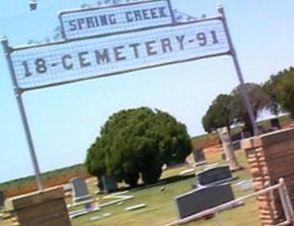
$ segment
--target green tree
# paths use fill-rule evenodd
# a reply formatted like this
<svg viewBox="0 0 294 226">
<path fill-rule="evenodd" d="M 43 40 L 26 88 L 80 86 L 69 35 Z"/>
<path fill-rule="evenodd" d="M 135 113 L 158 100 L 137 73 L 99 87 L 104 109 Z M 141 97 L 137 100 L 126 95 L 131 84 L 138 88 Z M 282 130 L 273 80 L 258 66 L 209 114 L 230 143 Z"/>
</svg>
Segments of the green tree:
<svg viewBox="0 0 294 226">
<path fill-rule="evenodd" d="M 281 83 L 282 90 L 279 97 L 280 103 L 282 107 L 285 111 L 288 111 L 293 119 L 294 119 L 294 74 L 290 75 L 290 74 L 284 78 L 281 82 L 282 84 Z"/>
<path fill-rule="evenodd" d="M 250 118 L 246 107 L 244 103 L 243 98 L 241 94 L 241 89 L 239 85 L 238 87 L 233 90 L 231 94 L 233 98 L 232 110 L 231 112 L 235 122 L 239 122 L 244 123 L 244 130 L 246 131 L 250 131 L 252 135 L 253 134 L 253 130 Z M 255 120 L 256 120 L 260 112 L 265 109 L 269 105 L 270 101 L 269 97 L 260 85 L 252 83 L 246 83 L 245 85 L 245 89 L 247 92 L 252 107 Z"/>
<path fill-rule="evenodd" d="M 105 175 L 112 176 L 118 181 L 123 181 L 132 186 L 136 186 L 139 178 L 141 178 L 145 184 L 151 184 L 157 182 L 161 175 L 163 164 L 171 164 L 183 162 L 191 151 L 190 138 L 184 125 L 180 123 L 173 117 L 167 113 L 158 110 L 154 111 L 145 107 L 135 109 L 123 110 L 111 116 L 102 128 L 100 135 L 88 150 L 87 154 L 86 163 L 87 168 L 90 174 L 97 176 L 101 176 Z"/>
<path fill-rule="evenodd" d="M 281 111 L 281 106 L 279 100 L 279 99 L 281 88 L 280 86 L 282 78 L 284 77 L 284 73 L 282 72 L 281 72 L 276 75 L 272 75 L 268 81 L 264 84 L 263 85 L 263 90 L 268 94 L 270 98 L 270 102 L 268 106 L 268 108 L 271 112 L 273 114 L 277 116 Z"/>
<path fill-rule="evenodd" d="M 290 113 L 293 118 L 294 114 L 294 68 L 290 67 L 289 69 L 280 72 L 276 75 L 272 75 L 268 81 L 263 85 L 263 89 L 267 92 L 271 99 L 271 103 L 270 108 L 271 112 L 277 115 L 282 111 L 286 111 Z"/>
<path fill-rule="evenodd" d="M 243 97 L 241 94 L 240 86 L 237 86 L 231 93 L 230 95 L 221 94 L 213 101 L 205 115 L 202 120 L 203 126 L 206 132 L 211 132 L 217 129 L 226 126 L 229 130 L 229 126 L 235 123 L 244 123 L 244 130 L 249 131 L 253 134 L 253 130 L 250 119 L 248 114 L 247 109 L 244 104 Z M 264 109 L 270 105 L 270 98 L 260 85 L 252 83 L 245 84 L 245 89 L 249 97 L 254 114 L 255 119 L 257 118 L 259 113 Z"/>
<path fill-rule="evenodd" d="M 230 125 L 231 125 L 233 121 L 231 115 L 231 108 L 233 101 L 232 97 L 229 95 L 224 94 L 220 94 L 212 103 L 207 111 L 205 115 L 202 119 L 202 124 L 205 131 L 209 133 L 216 130 L 217 129 L 223 127 L 227 127 L 229 132 L 230 130 Z"/>
</svg>

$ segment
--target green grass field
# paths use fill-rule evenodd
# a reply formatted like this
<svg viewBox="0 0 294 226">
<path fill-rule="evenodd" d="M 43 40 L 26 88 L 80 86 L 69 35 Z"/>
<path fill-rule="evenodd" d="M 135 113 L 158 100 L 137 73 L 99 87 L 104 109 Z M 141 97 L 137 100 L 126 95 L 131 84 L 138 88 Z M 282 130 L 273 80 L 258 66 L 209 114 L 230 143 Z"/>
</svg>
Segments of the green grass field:
<svg viewBox="0 0 294 226">
<path fill-rule="evenodd" d="M 127 226 L 149 226 L 164 225 L 171 222 L 177 218 L 176 210 L 173 199 L 174 197 L 190 190 L 192 183 L 195 183 L 195 178 L 191 177 L 184 180 L 179 181 L 164 185 L 159 185 L 149 188 L 130 191 L 128 194 L 136 196 L 135 198 L 125 202 L 121 205 L 115 205 L 103 208 L 98 212 L 77 218 L 72 221 L 73 226 L 106 226 L 110 225 Z M 227 226 L 251 226 L 260 225 L 258 217 L 258 213 L 255 200 L 253 199 L 247 202 L 242 207 L 221 213 L 217 218 L 205 221 L 199 221 L 186 224 L 188 226 L 196 225 L 201 226 L 226 225 Z M 239 178 L 232 182 L 236 198 L 249 193 L 253 191 L 246 192 L 246 193 L 238 191 L 234 184 L 241 180 L 250 178 L 249 172 L 245 170 L 234 174 Z M 147 207 L 136 211 L 128 212 L 123 209 L 134 204 L 146 203 Z M 166 171 L 163 176 L 168 176 L 177 175 L 183 168 L 173 169 L 171 171 Z M 238 158 L 243 166 L 247 166 L 245 159 L 244 153 L 240 151 L 238 154 Z M 94 221 L 90 221 L 90 217 L 101 216 L 108 213 L 111 215 L 102 219 Z M 211 163 L 219 158 L 215 155 L 210 158 Z M 166 192 L 161 192 L 160 188 L 164 186 L 166 188 Z M 216 220 L 220 223 L 218 225 Z"/>
<path fill-rule="evenodd" d="M 72 220 L 72 226 L 151 226 L 164 225 L 177 219 L 177 214 L 173 199 L 174 197 L 190 190 L 192 183 L 195 183 L 195 177 L 186 177 L 185 179 L 172 183 L 156 185 L 148 188 L 140 188 L 129 191 L 126 195 L 134 195 L 134 198 L 119 205 L 116 204 L 108 207 L 103 208 L 97 212 L 76 218 Z M 204 221 L 197 221 L 185 225 L 190 226 L 196 225 L 199 226 L 213 226 L 217 225 L 234 226 L 254 226 L 260 225 L 258 217 L 258 213 L 255 200 L 253 199 L 246 202 L 244 206 L 228 211 L 219 214 L 217 218 Z M 239 178 L 233 181 L 232 184 L 236 198 L 249 193 L 253 191 L 247 191 L 246 193 L 238 191 L 235 185 L 238 181 L 250 178 L 248 170 L 244 170 L 234 174 Z M 182 167 L 171 169 L 164 172 L 162 177 L 166 178 L 177 175 L 183 170 L 187 168 L 186 166 L 182 166 Z M 124 210 L 127 207 L 141 203 L 146 203 L 147 207 L 139 210 L 128 212 Z M 237 154 L 239 160 L 243 166 L 247 167 L 245 156 L 243 151 L 239 151 Z M 209 156 L 208 161 L 211 163 L 217 162 L 221 164 L 225 162 L 219 161 L 219 154 L 214 154 Z M 101 216 L 104 214 L 110 214 L 110 216 L 92 222 L 89 218 L 94 217 Z M 93 179 L 88 186 L 92 192 L 96 190 Z M 12 225 L 10 221 L 0 221 L 0 226 L 5 226 Z M 104 195 L 97 195 L 96 198 L 100 198 L 101 203 L 106 201 L 101 199 L 103 199 Z M 160 187 L 165 187 L 166 189 L 163 193 Z"/>
</svg>

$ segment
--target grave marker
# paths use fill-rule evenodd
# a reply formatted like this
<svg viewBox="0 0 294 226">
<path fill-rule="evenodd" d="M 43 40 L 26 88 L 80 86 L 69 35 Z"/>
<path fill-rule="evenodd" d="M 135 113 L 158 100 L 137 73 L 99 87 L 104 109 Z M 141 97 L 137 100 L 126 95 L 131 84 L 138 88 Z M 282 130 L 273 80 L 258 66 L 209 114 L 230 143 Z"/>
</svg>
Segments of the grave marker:
<svg viewBox="0 0 294 226">
<path fill-rule="evenodd" d="M 242 168 L 239 164 L 237 159 L 234 153 L 234 149 L 233 145 L 232 140 L 227 127 L 222 127 L 224 128 L 220 128 L 216 131 L 218 131 L 219 137 L 222 143 L 223 150 L 226 157 L 226 161 L 228 162 L 230 169 L 230 170 L 235 171 L 242 169 Z"/>
<path fill-rule="evenodd" d="M 201 186 L 210 186 L 214 184 L 217 184 L 229 181 L 233 179 L 231 172 L 228 166 L 218 166 L 220 167 L 216 167 L 208 169 L 207 169 L 197 174 L 198 184 Z"/>
<path fill-rule="evenodd" d="M 177 197 L 175 197 L 175 202 L 178 214 L 178 218 L 182 219 L 192 215 L 217 206 L 230 201 L 234 200 L 234 195 L 230 184 L 221 185 L 210 187 L 197 189 Z"/>
<path fill-rule="evenodd" d="M 194 150 L 192 151 L 195 163 L 195 166 L 197 166 L 201 165 L 206 164 L 206 160 L 205 155 L 203 151 L 203 149 L 196 149 L 198 150 Z"/>
<path fill-rule="evenodd" d="M 76 202 L 81 202 L 89 200 L 91 200 L 91 196 L 89 194 L 88 190 L 87 185 L 83 179 L 76 177 L 78 178 L 73 178 L 71 181 L 73 188 L 73 200 L 76 204 Z"/>
<path fill-rule="evenodd" d="M 101 180 L 101 187 L 99 187 L 100 191 L 107 193 L 109 193 L 117 191 L 118 188 L 116 180 L 114 178 L 107 176 L 103 176 L 98 179 Z"/>
</svg>

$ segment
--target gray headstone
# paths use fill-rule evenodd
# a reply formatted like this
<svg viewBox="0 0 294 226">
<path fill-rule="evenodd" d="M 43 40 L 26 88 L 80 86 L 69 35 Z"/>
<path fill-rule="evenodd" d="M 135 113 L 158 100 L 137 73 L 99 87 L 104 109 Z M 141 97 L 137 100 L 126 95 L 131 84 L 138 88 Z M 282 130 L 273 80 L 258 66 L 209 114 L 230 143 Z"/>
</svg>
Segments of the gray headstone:
<svg viewBox="0 0 294 226">
<path fill-rule="evenodd" d="M 187 217 L 201 212 L 208 209 L 212 208 L 230 201 L 234 200 L 234 195 L 230 184 L 222 184 L 224 185 L 219 185 L 200 189 L 194 190 L 188 193 L 182 195 L 175 198 L 175 202 L 178 213 L 179 218 L 182 219 Z"/>
<path fill-rule="evenodd" d="M 0 191 L 0 209 L 4 207 L 5 199 L 5 195 L 3 191 Z"/>
<path fill-rule="evenodd" d="M 227 181 L 232 180 L 232 176 L 229 166 L 218 166 L 220 167 L 216 167 L 208 169 L 207 169 L 197 174 L 198 184 L 202 186 L 207 186 L 213 184 L 219 183 Z"/>
<path fill-rule="evenodd" d="M 98 178 L 99 181 L 98 186 L 101 192 L 108 193 L 114 192 L 117 191 L 118 187 L 117 182 L 113 177 L 107 176 L 103 176 Z"/>
<path fill-rule="evenodd" d="M 240 141 L 237 141 L 233 142 L 233 149 L 236 150 L 240 150 L 241 148 L 241 142 Z"/>
<path fill-rule="evenodd" d="M 108 193 L 112 192 L 117 191 L 118 188 L 116 180 L 114 178 L 106 176 L 103 177 L 103 181 L 104 187 L 106 192 Z"/>
<path fill-rule="evenodd" d="M 270 122 L 271 126 L 271 130 L 277 130 L 281 129 L 281 127 L 280 122 L 278 118 L 273 118 L 275 119 L 271 119 Z"/>
<path fill-rule="evenodd" d="M 87 186 L 85 182 L 82 178 L 74 178 L 71 180 L 73 192 L 73 198 L 75 202 L 80 202 L 85 201 L 90 199 L 92 197 L 89 194 Z"/>
<path fill-rule="evenodd" d="M 193 155 L 195 163 L 201 163 L 206 161 L 205 155 L 202 149 L 197 149 L 199 150 L 193 150 Z"/>
</svg>

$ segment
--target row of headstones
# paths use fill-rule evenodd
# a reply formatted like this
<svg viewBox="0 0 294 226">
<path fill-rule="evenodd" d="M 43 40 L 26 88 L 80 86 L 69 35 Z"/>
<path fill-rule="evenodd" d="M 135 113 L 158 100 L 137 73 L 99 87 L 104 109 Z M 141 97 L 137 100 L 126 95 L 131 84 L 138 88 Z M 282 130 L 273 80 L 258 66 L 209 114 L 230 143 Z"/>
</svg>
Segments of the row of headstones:
<svg viewBox="0 0 294 226">
<path fill-rule="evenodd" d="M 76 177 L 78 178 L 73 178 L 70 182 L 71 184 L 70 189 L 72 189 L 73 193 L 73 201 L 76 202 L 82 202 L 91 199 L 91 197 L 89 193 L 87 185 L 84 179 L 80 178 Z M 98 178 L 98 187 L 100 191 L 104 193 L 108 193 L 113 192 L 117 190 L 117 184 L 115 180 L 110 177 L 105 176 L 101 176 L 103 177 Z M 5 203 L 5 195 L 3 191 L 0 191 L 0 209 L 1 211 L 4 207 Z"/>
<path fill-rule="evenodd" d="M 89 193 L 87 185 L 84 179 L 76 177 L 77 178 L 74 178 L 70 181 L 72 186 L 73 194 L 73 199 L 74 203 L 82 202 L 91 199 L 91 195 Z M 117 182 L 112 178 L 107 176 L 103 176 L 98 178 L 98 182 L 97 186 L 98 186 L 100 192 L 106 193 L 110 193 L 118 190 Z"/>
<path fill-rule="evenodd" d="M 210 168 L 203 171 L 197 174 L 197 180 L 198 188 L 191 191 L 175 198 L 176 208 L 177 206 L 178 214 L 179 218 L 184 218 L 211 208 L 230 201 L 234 199 L 233 191 L 232 190 L 231 185 L 227 182 L 233 179 L 231 172 L 228 166 L 220 166 L 218 167 Z M 82 178 L 75 178 L 71 180 L 74 198 L 73 197 L 75 203 L 82 202 L 92 199 L 88 191 L 87 185 Z M 117 190 L 117 184 L 112 178 L 106 177 L 99 178 L 98 186 L 102 192 L 105 188 L 107 192 L 111 191 L 109 189 Z"/>
</svg>

